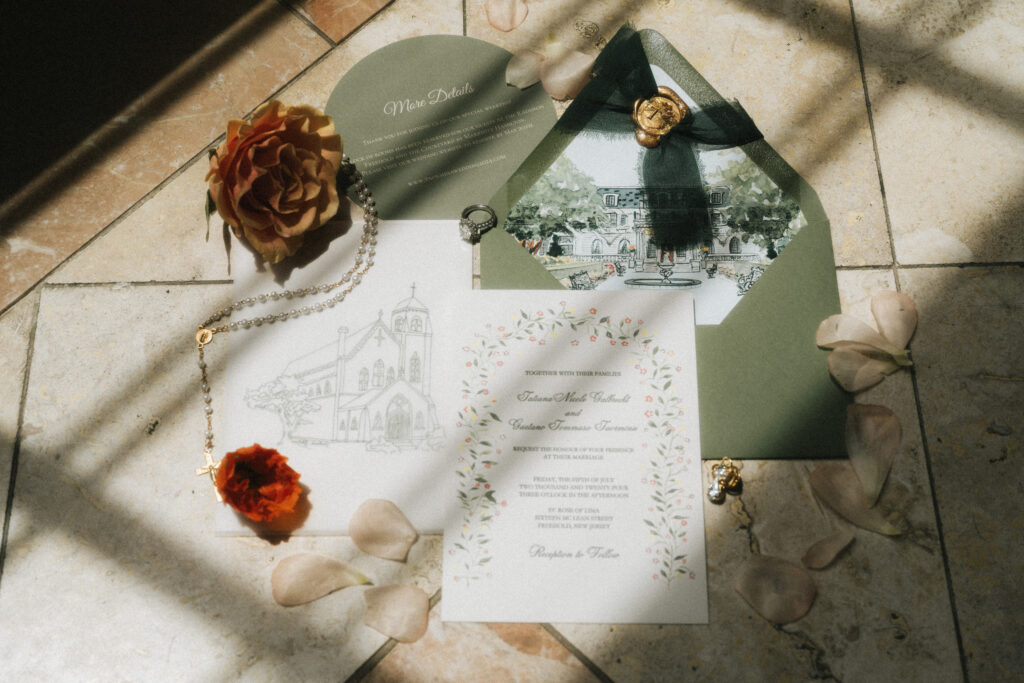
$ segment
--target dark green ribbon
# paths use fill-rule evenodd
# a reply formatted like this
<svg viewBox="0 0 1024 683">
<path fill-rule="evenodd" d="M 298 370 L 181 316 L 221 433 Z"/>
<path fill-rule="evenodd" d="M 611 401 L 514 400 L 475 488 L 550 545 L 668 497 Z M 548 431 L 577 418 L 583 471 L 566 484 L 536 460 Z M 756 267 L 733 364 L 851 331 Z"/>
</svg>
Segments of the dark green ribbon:
<svg viewBox="0 0 1024 683">
<path fill-rule="evenodd" d="M 711 238 L 711 225 L 707 194 L 698 161 L 698 143 L 704 149 L 723 149 L 742 145 L 764 138 L 740 105 L 723 101 L 719 104 L 701 108 L 672 129 L 655 148 L 638 147 L 642 154 L 641 175 L 647 199 L 649 222 L 653 242 L 660 245 L 687 248 L 702 245 Z M 648 99 L 657 93 L 657 85 L 639 34 L 625 25 L 605 47 L 595 62 L 594 80 L 576 99 L 592 100 L 592 106 L 585 106 L 577 111 L 588 112 L 588 116 L 567 123 L 581 132 L 632 136 L 636 128 L 631 118 L 636 99 Z M 671 198 L 667 205 L 654 201 L 663 192 Z"/>
</svg>

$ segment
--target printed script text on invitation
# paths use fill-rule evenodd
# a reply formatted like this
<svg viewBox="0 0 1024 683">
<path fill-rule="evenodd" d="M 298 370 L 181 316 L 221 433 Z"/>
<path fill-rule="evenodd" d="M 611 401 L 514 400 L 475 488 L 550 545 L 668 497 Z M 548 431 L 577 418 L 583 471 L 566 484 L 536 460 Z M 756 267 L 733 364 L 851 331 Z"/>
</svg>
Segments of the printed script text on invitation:
<svg viewBox="0 0 1024 683">
<path fill-rule="evenodd" d="M 455 426 L 456 446 L 451 458 L 452 507 L 445 533 L 443 619 L 452 621 L 594 622 L 599 623 L 707 623 L 707 597 L 700 474 L 700 454 L 692 297 L 685 293 L 478 291 L 458 313 L 463 334 L 457 357 L 459 409 Z"/>
</svg>

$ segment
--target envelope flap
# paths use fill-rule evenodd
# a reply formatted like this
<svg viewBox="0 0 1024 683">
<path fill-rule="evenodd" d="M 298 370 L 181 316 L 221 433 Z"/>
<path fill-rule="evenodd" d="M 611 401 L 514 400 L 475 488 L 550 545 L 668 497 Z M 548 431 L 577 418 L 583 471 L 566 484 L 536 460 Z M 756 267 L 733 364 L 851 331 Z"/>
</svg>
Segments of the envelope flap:
<svg viewBox="0 0 1024 683">
<path fill-rule="evenodd" d="M 702 447 L 704 458 L 821 458 L 844 456 L 844 430 L 847 395 L 832 381 L 826 366 L 826 353 L 813 342 L 818 323 L 840 310 L 829 225 L 823 218 L 809 219 L 807 224 L 725 320 L 718 326 L 698 326 L 697 335 Z M 789 181 L 803 185 L 801 208 L 813 215 L 820 207 L 809 188 L 789 169 Z M 751 144 L 750 155 L 785 166 L 765 142 Z M 784 179 L 777 170 L 774 178 Z"/>
</svg>

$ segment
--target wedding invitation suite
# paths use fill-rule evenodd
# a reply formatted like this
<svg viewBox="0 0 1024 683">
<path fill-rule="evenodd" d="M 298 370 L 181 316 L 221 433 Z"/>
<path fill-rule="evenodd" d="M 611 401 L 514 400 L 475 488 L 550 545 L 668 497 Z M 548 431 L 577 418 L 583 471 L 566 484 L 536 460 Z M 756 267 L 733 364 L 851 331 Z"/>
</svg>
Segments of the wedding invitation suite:
<svg viewBox="0 0 1024 683">
<path fill-rule="evenodd" d="M 449 510 L 444 541 L 444 621 L 485 621 L 633 623 L 706 623 L 708 617 L 702 510 L 693 299 L 686 292 L 642 292 L 506 291 L 473 291 L 452 313 L 454 326 L 463 332 L 449 363 L 457 370 L 449 383 L 459 400 L 445 498 L 437 504 Z"/>
<path fill-rule="evenodd" d="M 609 291 L 471 291 L 472 247 L 459 239 L 458 217 L 466 206 L 487 201 L 528 157 L 554 123 L 553 105 L 539 86 L 523 91 L 506 85 L 503 76 L 510 54 L 484 42 L 457 36 L 428 36 L 401 41 L 373 53 L 343 76 L 326 106 L 377 201 L 381 217 L 374 265 L 340 304 L 291 319 L 230 335 L 217 449 L 224 451 L 259 443 L 282 453 L 300 474 L 305 493 L 298 534 L 346 534 L 352 513 L 368 498 L 384 498 L 398 505 L 421 534 L 444 532 L 443 619 L 453 621 L 644 623 L 706 623 L 708 616 L 703 524 L 693 296 L 662 272 L 656 286 Z M 337 281 L 353 261 L 359 242 L 336 220 L 310 236 L 299 258 L 235 275 L 233 300 Z M 215 518 L 218 534 L 250 534 L 260 531 L 225 505 Z M 519 253 L 498 260 L 484 248 L 482 265 L 517 271 Z M 288 311 L 304 302 L 285 299 L 261 302 L 262 315 Z M 503 219 L 510 207 L 490 201 Z"/>
<path fill-rule="evenodd" d="M 345 534 L 354 510 L 367 498 L 384 498 L 397 503 L 420 533 L 440 533 L 446 514 L 437 494 L 446 476 L 456 399 L 440 389 L 451 349 L 444 339 L 445 301 L 454 293 L 469 294 L 472 248 L 458 238 L 457 221 L 384 221 L 380 224 L 374 264 L 359 284 L 339 305 L 280 323 L 253 328 L 229 336 L 230 358 L 226 367 L 223 436 L 217 447 L 228 450 L 257 443 L 285 454 L 307 489 L 308 515 L 295 534 Z M 324 253 L 305 267 L 290 272 L 284 286 L 292 290 L 338 280 L 352 262 L 359 242 L 350 234 L 331 240 Z M 281 289 L 273 280 L 281 274 L 268 270 L 237 275 L 234 285 L 234 300 Z M 253 534 L 246 519 L 224 505 L 216 517 L 216 532 L 224 534 Z M 266 304 L 259 310 L 274 313 L 294 309 L 302 300 L 284 299 Z"/>
</svg>

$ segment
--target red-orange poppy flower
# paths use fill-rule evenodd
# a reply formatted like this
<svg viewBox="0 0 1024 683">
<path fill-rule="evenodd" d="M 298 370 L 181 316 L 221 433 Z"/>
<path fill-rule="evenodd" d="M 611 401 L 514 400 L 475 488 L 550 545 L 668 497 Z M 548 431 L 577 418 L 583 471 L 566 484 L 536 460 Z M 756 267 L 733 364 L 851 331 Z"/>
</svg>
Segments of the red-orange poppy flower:
<svg viewBox="0 0 1024 683">
<path fill-rule="evenodd" d="M 287 458 L 275 450 L 264 448 L 258 444 L 226 454 L 217 469 L 216 486 L 225 502 L 255 522 L 266 522 L 293 511 L 302 493 L 298 483 L 300 475 L 287 464 Z"/>
</svg>

